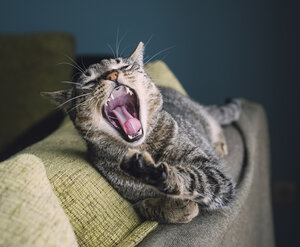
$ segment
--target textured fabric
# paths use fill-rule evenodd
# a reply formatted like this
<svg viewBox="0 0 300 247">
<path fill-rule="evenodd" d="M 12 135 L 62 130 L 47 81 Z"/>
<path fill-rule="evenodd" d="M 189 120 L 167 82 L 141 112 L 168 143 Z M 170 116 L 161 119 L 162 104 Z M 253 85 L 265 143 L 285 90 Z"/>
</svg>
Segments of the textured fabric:
<svg viewBox="0 0 300 247">
<path fill-rule="evenodd" d="M 0 163 L 0 247 L 36 247 L 47 246 L 56 247 L 60 246 L 69 247 L 73 247 L 77 246 L 77 241 L 71 226 L 65 214 L 60 205 L 59 201 L 53 192 L 46 174 L 44 166 L 41 160 L 32 155 L 23 154 L 10 159 L 4 162 Z"/>
<path fill-rule="evenodd" d="M 43 34 L 21 35 L 0 35 L 0 96 L 2 108 L 0 107 L 1 124 L 0 133 L 0 151 L 12 144 L 14 140 L 47 115 L 56 107 L 46 100 L 42 100 L 39 93 L 42 91 L 52 91 L 65 88 L 70 86 L 59 82 L 65 80 L 70 80 L 72 69 L 71 65 L 59 65 L 59 63 L 66 62 L 72 63 L 66 56 L 74 57 L 75 51 L 75 42 L 72 36 L 61 33 L 47 33 Z"/>
<path fill-rule="evenodd" d="M 243 112 L 240 119 L 236 125 L 226 127 L 225 132 L 229 147 L 229 155 L 226 159 L 226 168 L 232 175 L 238 183 L 236 198 L 231 207 L 223 211 L 211 213 L 211 214 L 203 212 L 189 224 L 183 225 L 160 225 L 151 233 L 147 236 L 139 246 L 143 247 L 185 246 L 204 246 L 211 247 L 216 246 L 241 247 L 254 246 L 259 247 L 274 246 L 274 242 L 272 218 L 272 212 L 270 203 L 269 166 L 269 152 L 268 133 L 264 111 L 259 105 L 244 101 Z M 243 153 L 243 146 L 246 148 Z"/>
</svg>

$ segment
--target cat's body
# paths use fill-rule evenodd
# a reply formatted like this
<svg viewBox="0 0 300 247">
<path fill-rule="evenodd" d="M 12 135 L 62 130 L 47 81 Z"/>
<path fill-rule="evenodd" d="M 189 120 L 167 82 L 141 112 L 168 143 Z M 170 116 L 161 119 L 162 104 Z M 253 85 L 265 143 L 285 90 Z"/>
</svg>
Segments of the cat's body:
<svg viewBox="0 0 300 247">
<path fill-rule="evenodd" d="M 134 54 L 128 59 L 105 60 L 98 64 L 90 67 L 71 90 L 46 94 L 57 102 L 64 104 L 76 127 L 87 143 L 90 159 L 93 164 L 122 196 L 135 204 L 140 214 L 146 218 L 164 222 L 179 223 L 188 222 L 198 214 L 199 207 L 211 210 L 228 206 L 234 195 L 234 184 L 224 171 L 221 157 L 227 154 L 226 142 L 220 125 L 230 123 L 238 119 L 241 108 L 239 101 L 233 101 L 221 107 L 204 107 L 175 91 L 171 89 L 163 88 L 158 89 L 144 71 L 142 62 L 143 48 L 141 43 Z M 90 84 L 95 80 L 96 77 L 96 83 Z"/>
</svg>

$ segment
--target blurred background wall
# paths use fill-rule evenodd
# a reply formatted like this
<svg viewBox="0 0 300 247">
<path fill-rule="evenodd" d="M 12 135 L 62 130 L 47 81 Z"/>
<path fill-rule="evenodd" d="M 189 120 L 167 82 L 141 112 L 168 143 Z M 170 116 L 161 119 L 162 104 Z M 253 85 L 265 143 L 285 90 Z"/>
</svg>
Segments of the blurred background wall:
<svg viewBox="0 0 300 247">
<path fill-rule="evenodd" d="M 220 103 L 227 97 L 242 97 L 262 104 L 265 108 L 268 116 L 271 139 L 272 161 L 272 180 L 274 199 L 275 230 L 278 246 L 282 246 L 288 241 L 298 241 L 297 228 L 299 229 L 299 179 L 299 129 L 300 124 L 298 102 L 300 96 L 299 65 L 299 19 L 299 1 L 285 0 L 255 0 L 239 1 L 227 0 L 175 1 L 170 0 L 160 1 L 111 1 L 89 0 L 83 1 L 75 0 L 71 1 L 61 0 L 43 1 L 33 0 L 21 1 L 14 0 L 6 1 L 0 0 L 0 33 L 17 33 L 59 31 L 72 33 L 77 39 L 77 54 L 113 54 L 107 44 L 109 44 L 115 52 L 116 40 L 123 37 L 119 52 L 123 51 L 123 55 L 128 55 L 141 39 L 147 44 L 145 58 L 163 59 L 173 71 L 184 86 L 191 97 L 205 104 Z"/>
</svg>

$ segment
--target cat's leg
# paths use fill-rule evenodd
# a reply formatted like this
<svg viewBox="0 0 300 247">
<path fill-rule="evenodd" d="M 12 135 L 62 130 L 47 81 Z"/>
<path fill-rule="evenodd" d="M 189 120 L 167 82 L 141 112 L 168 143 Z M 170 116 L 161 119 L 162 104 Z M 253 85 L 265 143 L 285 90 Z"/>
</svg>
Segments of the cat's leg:
<svg viewBox="0 0 300 247">
<path fill-rule="evenodd" d="M 216 105 L 206 106 L 205 108 L 208 113 L 221 125 L 227 125 L 239 119 L 242 109 L 242 104 L 241 100 L 237 99 L 228 99 L 224 104 L 220 105 Z"/>
<path fill-rule="evenodd" d="M 209 125 L 210 126 L 208 135 L 211 140 L 212 143 L 217 151 L 221 157 L 226 156 L 228 153 L 228 149 L 226 140 L 224 135 L 223 130 L 219 124 L 213 117 L 208 114 L 206 116 L 206 120 L 208 121 Z"/>
<path fill-rule="evenodd" d="M 233 199 L 235 190 L 234 185 L 231 179 L 227 177 L 218 164 L 214 164 L 202 157 L 196 158 L 190 164 L 182 165 L 169 165 L 164 162 L 157 164 L 155 164 L 150 154 L 146 152 L 141 152 L 134 150 L 128 153 L 124 158 L 120 166 L 122 170 L 146 184 L 150 185 L 161 193 L 173 198 L 183 200 L 190 200 L 199 203 L 202 208 L 213 209 L 221 208 L 227 206 Z"/>
<path fill-rule="evenodd" d="M 153 220 L 157 221 L 161 223 L 186 223 L 190 222 L 193 218 L 197 216 L 199 212 L 198 204 L 190 200 L 185 200 L 175 199 L 168 197 L 164 197 L 162 198 L 149 198 L 142 201 L 136 204 L 135 206 L 140 214 L 145 218 L 149 220 Z"/>
<path fill-rule="evenodd" d="M 204 108 L 208 114 L 205 114 L 206 119 L 208 122 L 210 127 L 209 136 L 215 148 L 222 157 L 228 154 L 228 150 L 227 145 L 223 131 L 220 125 L 227 125 L 233 122 L 238 120 L 241 113 L 242 107 L 242 102 L 238 99 L 230 99 L 223 104 L 218 106 L 214 105 L 212 106 L 208 106 Z"/>
</svg>

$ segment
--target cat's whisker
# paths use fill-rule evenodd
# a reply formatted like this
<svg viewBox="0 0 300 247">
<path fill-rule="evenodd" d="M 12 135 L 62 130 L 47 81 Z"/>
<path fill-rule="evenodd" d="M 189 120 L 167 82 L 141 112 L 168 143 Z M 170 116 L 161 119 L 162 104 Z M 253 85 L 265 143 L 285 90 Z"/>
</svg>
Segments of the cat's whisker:
<svg viewBox="0 0 300 247">
<path fill-rule="evenodd" d="M 127 34 L 128 33 L 124 33 L 123 35 L 117 44 L 116 50 L 117 54 L 117 58 L 119 55 L 120 57 L 122 53 L 118 54 L 121 44 L 123 40 Z"/>
<path fill-rule="evenodd" d="M 167 53 L 159 60 L 166 62 L 164 61 L 166 58 L 170 53 L 171 52 Z"/>
<path fill-rule="evenodd" d="M 125 51 L 126 50 L 131 46 L 128 45 L 124 48 L 123 48 L 120 54 L 121 58 L 122 56 Z"/>
<path fill-rule="evenodd" d="M 87 69 L 83 69 L 74 59 L 67 55 L 65 55 L 70 61 L 78 67 L 79 70 L 80 68 L 80 71 L 84 73 L 84 71 Z"/>
<path fill-rule="evenodd" d="M 174 48 L 175 48 L 175 46 L 171 46 L 171 47 L 166 48 L 158 52 L 151 57 L 150 56 L 150 60 L 149 58 L 146 62 L 143 63 L 146 64 L 152 60 L 152 59 L 156 57 L 162 53 Z"/>
<path fill-rule="evenodd" d="M 86 72 L 87 69 L 83 61 L 83 57 L 81 57 L 81 64 Z"/>
<path fill-rule="evenodd" d="M 63 63 L 59 63 L 59 65 L 69 65 L 76 69 L 82 73 L 84 73 L 84 71 L 82 70 L 83 69 L 71 63 L 65 62 L 61 62 Z"/>
<path fill-rule="evenodd" d="M 119 28 L 118 26 L 117 31 L 116 40 L 115 45 L 116 57 L 118 57 L 118 40 L 119 32 Z"/>
<path fill-rule="evenodd" d="M 81 76 L 82 72 L 78 72 L 74 74 L 71 79 L 72 81 L 75 77 L 76 79 L 76 77 L 79 73 Z"/>
<path fill-rule="evenodd" d="M 61 81 L 61 83 L 70 84 L 72 84 L 80 86 L 82 85 L 79 83 L 68 81 Z"/>
<path fill-rule="evenodd" d="M 151 78 L 154 82 L 166 82 L 166 80 L 159 79 L 155 79 Z"/>
<path fill-rule="evenodd" d="M 90 130 L 91 130 L 93 126 L 91 123 L 91 125 L 86 134 L 85 133 L 85 138 L 87 138 L 87 136 Z M 98 98 L 98 99 L 95 105 L 96 105 L 96 108 L 100 100 L 100 98 Z M 98 95 L 94 95 L 96 96 L 92 97 L 92 99 L 96 97 Z"/>
<path fill-rule="evenodd" d="M 56 107 L 58 108 L 62 107 L 62 106 L 71 101 L 77 98 L 83 97 L 88 95 L 92 93 L 86 93 L 88 94 L 84 94 L 82 95 L 76 96 L 64 102 L 58 106 Z"/>
<path fill-rule="evenodd" d="M 108 48 L 109 47 L 113 54 L 114 58 L 116 58 L 116 57 L 115 53 L 113 49 L 109 43 L 107 43 Z"/>
<path fill-rule="evenodd" d="M 66 112 L 68 113 L 70 112 L 81 105 L 86 103 L 92 100 L 96 97 L 98 96 L 97 95 L 93 96 L 93 97 L 82 102 L 78 104 L 71 109 Z"/>
<path fill-rule="evenodd" d="M 147 41 L 144 46 L 146 48 L 149 43 L 152 39 L 153 38 L 153 34 L 152 34 Z"/>
</svg>

